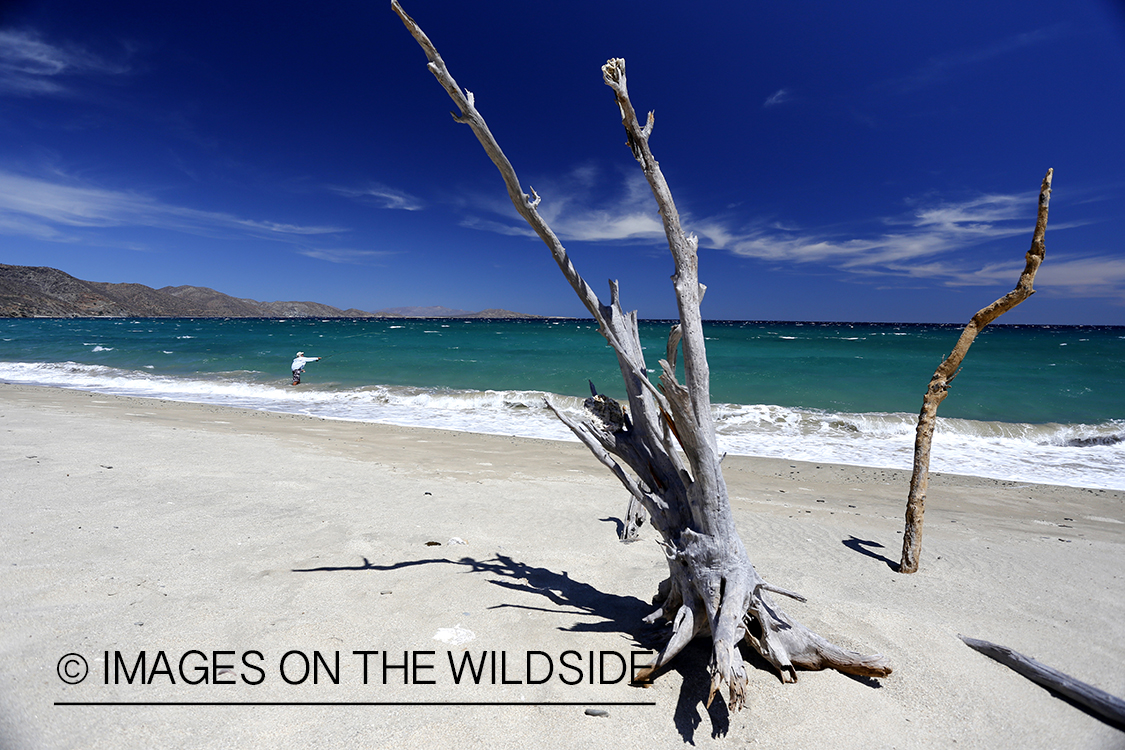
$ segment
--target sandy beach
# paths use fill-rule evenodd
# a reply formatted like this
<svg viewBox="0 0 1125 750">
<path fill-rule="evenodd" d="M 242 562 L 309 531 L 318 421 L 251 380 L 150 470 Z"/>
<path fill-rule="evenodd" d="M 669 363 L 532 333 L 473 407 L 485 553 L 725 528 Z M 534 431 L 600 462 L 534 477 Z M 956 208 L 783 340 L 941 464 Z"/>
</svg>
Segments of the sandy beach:
<svg viewBox="0 0 1125 750">
<path fill-rule="evenodd" d="M 708 647 L 698 642 L 647 690 L 619 678 L 646 647 L 641 620 L 666 569 L 652 529 L 630 546 L 615 540 L 627 495 L 581 445 L 330 420 L 0 383 L 0 551 L 0 748 L 281 747 L 479 747 L 1058 748 L 1125 748 L 1125 734 L 962 644 L 958 634 L 999 643 L 1125 698 L 1125 493 L 937 475 L 931 479 L 920 573 L 897 575 L 908 472 L 733 456 L 723 462 L 736 521 L 755 565 L 768 581 L 807 596 L 808 603 L 786 602 L 787 611 L 841 646 L 888 655 L 896 671 L 884 680 L 856 679 L 832 672 L 804 672 L 789 686 L 754 656 L 746 708 L 733 715 L 718 701 L 706 708 Z"/>
</svg>

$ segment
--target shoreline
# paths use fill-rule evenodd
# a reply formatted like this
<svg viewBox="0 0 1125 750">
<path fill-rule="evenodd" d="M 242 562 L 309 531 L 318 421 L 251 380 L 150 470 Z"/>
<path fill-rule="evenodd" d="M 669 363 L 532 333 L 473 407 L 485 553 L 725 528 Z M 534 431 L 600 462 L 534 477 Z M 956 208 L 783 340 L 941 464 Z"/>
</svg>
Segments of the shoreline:
<svg viewBox="0 0 1125 750">
<path fill-rule="evenodd" d="M 568 430 L 543 405 L 546 397 L 578 414 L 590 380 L 620 399 L 620 373 L 601 337 L 585 323 L 553 324 L 427 322 L 298 324 L 280 321 L 154 321 L 130 326 L 114 321 L 10 323 L 0 380 L 160 399 L 173 399 L 407 425 L 573 440 Z M 933 370 L 929 355 L 953 344 L 939 329 L 800 324 L 788 328 L 742 322 L 716 327 L 708 347 L 713 358 L 712 403 L 721 450 L 728 453 L 904 469 L 910 469 L 920 397 Z M 1078 333 L 1054 330 L 1036 333 L 995 330 L 978 367 L 969 368 L 939 414 L 931 470 L 1011 480 L 1125 490 L 1125 400 L 1111 377 L 1125 353 L 1124 339 L 1114 333 Z M 307 384 L 291 389 L 288 366 L 295 351 L 309 350 L 328 359 L 310 367 Z M 667 328 L 649 324 L 641 338 L 652 352 L 664 349 Z M 1025 373 L 1024 356 L 1039 364 Z M 518 358 L 505 365 L 505 353 L 519 352 Z"/>
<path fill-rule="evenodd" d="M 341 416 L 334 414 L 287 411 L 282 408 L 239 406 L 210 401 L 117 393 L 64 385 L 44 385 L 0 379 L 0 388 L 44 389 L 48 391 L 61 391 L 108 399 L 135 399 L 169 405 L 195 406 L 204 409 L 230 409 L 236 412 L 275 414 L 300 418 L 319 419 L 337 424 L 367 424 L 406 430 L 414 429 L 439 433 L 458 433 L 544 443 L 548 445 L 568 444 L 581 445 L 553 416 L 547 421 L 557 429 L 557 436 L 508 433 L 497 431 L 493 424 L 490 431 L 476 431 L 465 428 L 462 423 L 456 427 L 439 427 L 427 424 L 403 424 L 392 421 L 376 421 L 370 418 Z M 894 473 L 910 472 L 909 461 L 902 465 L 870 463 L 840 459 L 789 458 L 789 457 L 736 452 L 730 448 L 727 456 L 757 460 L 832 465 Z M 1056 482 L 1034 478 L 1028 479 L 1002 477 L 979 474 L 935 470 L 931 464 L 930 478 L 941 475 L 1022 484 L 1054 486 L 1112 492 L 1125 492 L 1125 487 L 1115 487 L 1105 479 L 1100 485 L 1091 479 L 1083 483 L 1076 479 L 1072 483 Z M 949 463 L 953 458 L 944 454 L 934 457 L 935 464 Z M 993 461 L 1001 461 L 1005 453 L 1000 453 Z M 939 454 L 943 447 L 939 442 L 938 448 Z"/>
<path fill-rule="evenodd" d="M 452 684 L 441 667 L 446 654 L 508 653 L 514 659 L 530 652 L 628 652 L 642 647 L 639 624 L 665 568 L 651 528 L 636 545 L 617 544 L 615 520 L 625 511 L 626 492 L 581 444 L 376 424 L 33 386 L 0 384 L 0 432 L 5 433 L 0 609 L 9 625 L 0 636 L 0 737 L 7 746 L 114 747 L 225 745 L 525 746 L 533 741 L 564 747 L 762 744 L 771 747 L 1037 747 L 1125 745 L 1124 735 L 961 644 L 957 633 L 1001 643 L 1119 696 L 1125 693 L 1125 492 L 1022 483 L 945 474 L 931 474 L 921 571 L 909 577 L 892 572 L 899 553 L 909 471 L 730 455 L 723 463 L 736 522 L 756 567 L 769 581 L 809 597 L 786 611 L 845 647 L 886 653 L 896 669 L 885 681 L 857 680 L 829 672 L 801 672 L 798 684 L 785 685 L 753 659 L 747 708 L 736 714 L 706 703 L 706 647 L 694 645 L 647 691 L 613 684 Z M 292 649 L 342 653 L 346 670 L 355 651 L 434 651 L 434 685 L 397 683 L 362 685 L 353 669 L 337 683 L 291 685 L 277 678 L 276 658 Z M 166 652 L 170 659 L 191 650 L 234 652 L 233 684 L 102 684 L 104 655 Z M 390 707 L 79 707 L 53 704 L 74 701 L 395 701 Z M 55 672 L 67 652 L 86 653 L 95 681 L 68 687 Z M 263 685 L 239 684 L 243 655 L 262 652 Z M 558 705 L 466 706 L 466 701 L 553 702 Z M 434 639 L 460 630 L 474 634 L 468 643 Z M 583 706 L 609 711 L 609 717 L 584 715 Z"/>
</svg>

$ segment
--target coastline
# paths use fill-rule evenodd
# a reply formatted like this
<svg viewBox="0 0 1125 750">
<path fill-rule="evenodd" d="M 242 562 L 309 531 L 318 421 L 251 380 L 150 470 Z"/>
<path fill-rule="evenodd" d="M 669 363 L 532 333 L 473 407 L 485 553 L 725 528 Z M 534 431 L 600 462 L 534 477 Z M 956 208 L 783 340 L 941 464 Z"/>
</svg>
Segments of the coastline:
<svg viewBox="0 0 1125 750">
<path fill-rule="evenodd" d="M 586 323 L 476 321 L 410 322 L 239 320 L 218 321 L 150 319 L 146 321 L 11 321 L 0 337 L 0 381 L 160 399 L 174 399 L 333 418 L 571 441 L 576 439 L 545 406 L 545 398 L 576 414 L 591 381 L 612 397 L 621 375 L 602 338 Z M 731 454 L 910 469 L 920 395 L 933 370 L 932 354 L 951 344 L 950 335 L 929 326 L 909 327 L 794 324 L 715 323 L 708 345 L 714 366 L 711 388 L 720 449 Z M 1039 327 L 1030 332 L 993 330 L 979 362 L 962 374 L 938 418 L 931 470 L 1028 482 L 1125 490 L 1125 399 L 1113 376 L 1125 363 L 1125 331 L 1092 333 Z M 313 366 L 302 389 L 289 388 L 289 365 L 295 352 L 307 350 L 328 359 Z M 649 349 L 664 348 L 666 328 L 646 324 L 641 337 Z M 1027 370 L 1027 358 L 1039 365 Z"/>
<path fill-rule="evenodd" d="M 754 661 L 747 707 L 738 715 L 706 702 L 706 649 L 692 648 L 646 691 L 617 684 L 450 684 L 431 670 L 438 684 L 380 684 L 362 685 L 351 672 L 336 683 L 288 685 L 270 666 L 261 685 L 237 684 L 102 684 L 104 653 L 260 650 L 268 662 L 291 650 L 341 652 L 349 668 L 357 650 L 463 652 L 629 652 L 665 566 L 648 528 L 637 545 L 617 544 L 615 521 L 624 511 L 625 491 L 580 444 L 355 422 L 23 385 L 0 384 L 0 431 L 5 432 L 1 599 L 3 614 L 0 732 L 4 747 L 277 746 L 525 746 L 534 738 L 560 747 L 760 744 L 768 747 L 1125 746 L 1124 735 L 961 644 L 957 634 L 1000 642 L 1118 696 L 1125 693 L 1125 493 L 932 474 L 920 573 L 901 577 L 888 563 L 898 559 L 909 471 L 733 456 L 723 462 L 737 524 L 755 565 L 769 581 L 809 597 L 788 611 L 843 646 L 886 653 L 897 671 L 878 683 L 827 672 L 802 672 L 796 685 L 785 685 Z M 574 706 L 58 706 L 59 701 L 579 702 Z M 86 653 L 92 680 L 68 687 L 56 675 L 56 662 L 67 652 Z M 474 639 L 456 646 L 433 636 L 462 628 Z M 583 706 L 609 711 L 609 717 L 585 716 Z"/>
</svg>

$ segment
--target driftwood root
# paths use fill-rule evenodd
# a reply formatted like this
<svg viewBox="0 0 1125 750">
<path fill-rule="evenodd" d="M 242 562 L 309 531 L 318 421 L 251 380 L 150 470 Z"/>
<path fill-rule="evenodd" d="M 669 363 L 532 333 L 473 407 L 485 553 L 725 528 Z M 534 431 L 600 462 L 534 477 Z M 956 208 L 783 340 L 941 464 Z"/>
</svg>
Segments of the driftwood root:
<svg viewBox="0 0 1125 750">
<path fill-rule="evenodd" d="M 636 676 L 644 684 L 697 636 L 712 636 L 710 702 L 725 686 L 731 709 L 744 705 L 748 676 L 739 648 L 745 640 L 780 671 L 784 682 L 796 680 L 796 668 L 820 669 L 829 667 L 856 674 L 883 676 L 891 672 L 883 656 L 864 656 L 835 647 L 786 615 L 771 601 L 770 592 L 793 596 L 792 592 L 768 585 L 754 569 L 736 529 L 721 468 L 709 391 L 709 372 L 700 306 L 706 288 L 698 279 L 698 240 L 684 231 L 669 188 L 648 143 L 655 119 L 651 112 L 642 127 L 627 93 L 624 59 L 612 59 L 602 67 L 603 79 L 615 94 L 630 148 L 654 194 L 676 269 L 672 278 L 680 317 L 670 334 L 658 386 L 650 382 L 640 338 L 637 313 L 622 310 L 617 282 L 611 282 L 609 305 L 603 304 L 572 263 L 567 251 L 537 209 L 541 196 L 525 193 L 514 170 L 474 104 L 474 97 L 456 83 L 433 44 L 396 0 L 391 5 L 427 55 L 429 69 L 460 110 L 454 119 L 469 126 L 501 174 L 514 207 L 546 245 L 559 268 L 617 356 L 627 396 L 627 409 L 591 390 L 587 419 L 576 419 L 547 403 L 555 414 L 619 480 L 631 496 L 623 537 L 640 523 L 641 509 L 660 538 L 670 577 L 660 589 L 659 609 L 644 619 L 649 624 L 661 619 L 671 622 L 670 637 L 653 662 Z M 677 353 L 682 353 L 684 383 L 676 381 Z"/>
</svg>

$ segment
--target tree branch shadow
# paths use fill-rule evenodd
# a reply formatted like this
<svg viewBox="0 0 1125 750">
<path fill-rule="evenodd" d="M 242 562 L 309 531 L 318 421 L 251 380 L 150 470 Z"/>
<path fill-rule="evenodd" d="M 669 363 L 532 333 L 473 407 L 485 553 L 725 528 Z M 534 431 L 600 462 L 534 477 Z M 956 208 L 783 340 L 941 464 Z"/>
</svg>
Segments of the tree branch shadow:
<svg viewBox="0 0 1125 750">
<path fill-rule="evenodd" d="M 884 550 L 885 546 L 874 541 L 860 539 L 852 535 L 849 539 L 841 541 L 843 545 L 851 549 L 864 555 L 883 562 L 887 564 L 893 572 L 898 572 L 900 568 L 900 563 L 892 560 L 869 549 L 866 547 L 872 547 Z"/>
<path fill-rule="evenodd" d="M 597 519 L 602 522 L 615 523 L 615 533 L 618 539 L 620 539 L 625 529 L 625 524 L 623 520 L 615 517 L 609 517 Z"/>
<path fill-rule="evenodd" d="M 359 565 L 327 566 L 291 570 L 296 573 L 319 573 L 368 571 L 378 573 L 430 565 L 454 566 L 463 572 L 492 576 L 490 583 L 508 590 L 545 599 L 549 606 L 504 602 L 488 609 L 514 608 L 574 615 L 580 618 L 598 618 L 593 622 L 576 621 L 572 626 L 558 629 L 567 632 L 618 632 L 628 636 L 641 647 L 658 651 L 664 646 L 671 632 L 671 623 L 646 624 L 642 621 L 654 606 L 635 597 L 603 592 L 592 585 L 572 578 L 567 571 L 558 572 L 517 561 L 506 555 L 499 554 L 493 558 L 481 561 L 468 556 L 455 560 L 436 558 L 410 560 L 382 565 L 372 563 L 366 556 Z M 694 745 L 696 732 L 703 723 L 705 713 L 711 724 L 711 738 L 727 736 L 730 728 L 730 714 L 723 696 L 716 695 L 709 708 L 706 704 L 710 688 L 710 678 L 707 667 L 711 657 L 710 638 L 697 638 L 654 676 L 674 671 L 682 678 L 673 719 L 684 743 Z M 740 643 L 740 651 L 748 669 L 776 676 L 776 670 L 754 650 Z M 846 545 L 866 555 L 891 562 L 863 548 L 863 544 L 879 546 L 853 537 Z M 852 678 L 874 687 L 880 686 L 876 681 L 863 678 Z"/>
<path fill-rule="evenodd" d="M 566 571 L 558 572 L 517 561 L 509 556 L 501 554 L 486 561 L 464 556 L 458 560 L 435 558 L 405 561 L 383 565 L 372 564 L 366 557 L 361 565 L 349 566 L 331 566 L 291 570 L 298 573 L 360 571 L 387 572 L 424 565 L 450 565 L 462 568 L 463 572 L 493 576 L 489 583 L 515 592 L 531 594 L 545 599 L 555 606 L 549 608 L 513 603 L 500 603 L 488 609 L 516 608 L 528 610 L 558 612 L 583 617 L 600 618 L 600 622 L 575 622 L 572 626 L 559 629 L 570 632 L 622 632 L 640 642 L 645 630 L 642 619 L 652 609 L 651 605 L 635 597 L 606 593 L 587 583 L 573 579 Z"/>
<path fill-rule="evenodd" d="M 673 717 L 675 725 L 685 743 L 695 745 L 695 732 L 703 724 L 703 714 L 707 713 L 711 726 L 711 737 L 717 739 L 727 735 L 730 727 L 730 715 L 723 695 L 716 695 L 710 706 L 706 705 L 710 687 L 710 677 L 707 667 L 711 658 L 710 640 L 697 638 L 680 652 L 668 666 L 668 670 L 677 672 L 681 677 L 681 685 Z"/>
</svg>

